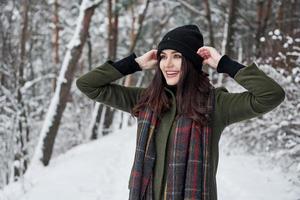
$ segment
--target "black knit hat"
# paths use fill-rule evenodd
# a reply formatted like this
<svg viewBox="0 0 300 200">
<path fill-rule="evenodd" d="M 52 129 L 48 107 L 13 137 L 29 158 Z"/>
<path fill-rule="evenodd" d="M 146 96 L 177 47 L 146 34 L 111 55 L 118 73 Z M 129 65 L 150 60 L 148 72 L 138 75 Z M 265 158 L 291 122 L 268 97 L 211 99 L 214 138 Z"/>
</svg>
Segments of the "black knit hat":
<svg viewBox="0 0 300 200">
<path fill-rule="evenodd" d="M 191 61 L 200 72 L 202 70 L 202 66 L 203 58 L 197 54 L 197 50 L 201 47 L 203 46 L 203 37 L 199 29 L 196 25 L 184 25 L 171 30 L 167 33 L 166 34 L 160 42 L 158 46 L 158 50 L 157 53 L 158 57 L 159 57 L 162 50 L 167 49 L 171 49 L 175 50 L 179 52 L 185 57 Z"/>
</svg>

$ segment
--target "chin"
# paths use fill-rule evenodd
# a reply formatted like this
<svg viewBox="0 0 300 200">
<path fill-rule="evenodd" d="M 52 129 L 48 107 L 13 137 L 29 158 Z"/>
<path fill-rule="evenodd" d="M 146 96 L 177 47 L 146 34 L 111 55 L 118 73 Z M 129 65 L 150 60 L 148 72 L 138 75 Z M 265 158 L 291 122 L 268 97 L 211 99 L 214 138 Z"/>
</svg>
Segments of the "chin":
<svg viewBox="0 0 300 200">
<path fill-rule="evenodd" d="M 177 82 L 167 82 L 167 85 L 172 86 L 177 85 Z"/>
</svg>

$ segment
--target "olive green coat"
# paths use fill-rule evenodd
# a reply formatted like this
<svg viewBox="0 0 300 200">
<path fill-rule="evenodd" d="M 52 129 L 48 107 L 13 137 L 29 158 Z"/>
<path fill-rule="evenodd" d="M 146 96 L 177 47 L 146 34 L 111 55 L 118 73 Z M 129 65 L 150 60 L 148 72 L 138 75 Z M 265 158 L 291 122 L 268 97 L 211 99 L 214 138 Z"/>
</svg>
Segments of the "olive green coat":
<svg viewBox="0 0 300 200">
<path fill-rule="evenodd" d="M 213 196 L 212 200 L 216 200 L 217 196 L 216 173 L 217 173 L 219 150 L 218 145 L 221 134 L 225 127 L 236 122 L 259 116 L 273 109 L 281 103 L 285 97 L 285 92 L 274 80 L 269 77 L 254 64 L 250 65 L 241 69 L 234 75 L 234 80 L 248 91 L 240 93 L 230 93 L 223 87 L 216 88 L 215 105 L 215 110 L 213 116 L 213 132 L 212 139 L 213 145 L 212 158 L 214 177 L 212 181 Z M 110 62 L 107 62 L 82 76 L 76 82 L 77 86 L 85 95 L 94 100 L 126 112 L 130 111 L 138 101 L 141 93 L 144 89 L 135 87 L 125 87 L 111 82 L 125 76 L 112 66 Z M 168 139 L 170 134 L 174 133 L 174 129 L 176 110 L 175 96 L 170 90 L 166 88 L 167 92 L 171 93 L 173 103 L 171 109 L 162 116 L 161 122 L 156 139 L 156 149 L 157 155 L 154 172 L 154 190 L 155 200 L 164 199 L 164 192 L 162 192 L 166 181 L 164 175 L 167 169 L 165 163 Z"/>
</svg>

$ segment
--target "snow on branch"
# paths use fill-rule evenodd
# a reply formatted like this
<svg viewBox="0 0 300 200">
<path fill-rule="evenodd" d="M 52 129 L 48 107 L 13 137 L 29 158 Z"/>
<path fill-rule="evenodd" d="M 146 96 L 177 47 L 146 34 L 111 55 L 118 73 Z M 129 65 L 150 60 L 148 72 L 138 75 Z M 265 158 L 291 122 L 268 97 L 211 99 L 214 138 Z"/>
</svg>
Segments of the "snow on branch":
<svg viewBox="0 0 300 200">
<path fill-rule="evenodd" d="M 44 76 L 39 77 L 33 80 L 29 81 L 26 82 L 23 87 L 20 88 L 22 89 L 20 89 L 23 94 L 30 88 L 34 85 L 38 83 L 43 80 L 48 79 L 50 79 L 55 78 L 55 74 L 51 73 L 53 74 L 48 74 Z"/>
<path fill-rule="evenodd" d="M 80 34 L 82 27 L 82 22 L 84 19 L 84 14 L 86 10 L 92 7 L 96 6 L 102 2 L 102 0 L 83 0 L 82 4 L 80 6 L 80 12 L 79 16 L 77 20 L 76 29 L 71 40 L 67 46 L 68 49 L 72 49 L 72 48 L 80 45 L 81 44 L 80 39 Z"/>
<path fill-rule="evenodd" d="M 196 14 L 203 15 L 203 13 L 202 13 L 197 9 L 193 6 L 189 4 L 185 1 L 181 0 L 178 0 L 179 4 L 180 2 L 182 6 L 183 4 L 183 6 Z"/>
</svg>

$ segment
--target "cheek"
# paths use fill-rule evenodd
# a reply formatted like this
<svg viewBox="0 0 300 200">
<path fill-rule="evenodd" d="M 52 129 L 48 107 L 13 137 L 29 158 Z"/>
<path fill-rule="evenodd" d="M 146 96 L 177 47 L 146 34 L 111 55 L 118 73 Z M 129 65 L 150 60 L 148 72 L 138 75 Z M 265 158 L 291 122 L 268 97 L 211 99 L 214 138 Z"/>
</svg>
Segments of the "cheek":
<svg viewBox="0 0 300 200">
<path fill-rule="evenodd" d="M 164 69 L 163 65 L 159 64 L 159 67 L 162 74 L 164 74 Z"/>
<path fill-rule="evenodd" d="M 161 61 L 159 61 L 158 65 L 161 70 L 163 70 L 163 62 Z"/>
<path fill-rule="evenodd" d="M 180 61 L 178 61 L 177 65 L 176 65 L 179 70 L 181 71 L 182 61 L 181 59 Z"/>
</svg>

